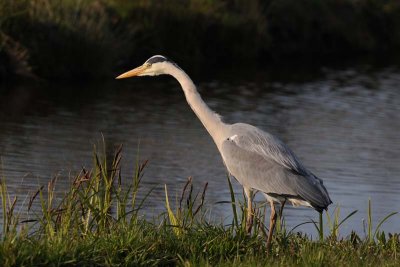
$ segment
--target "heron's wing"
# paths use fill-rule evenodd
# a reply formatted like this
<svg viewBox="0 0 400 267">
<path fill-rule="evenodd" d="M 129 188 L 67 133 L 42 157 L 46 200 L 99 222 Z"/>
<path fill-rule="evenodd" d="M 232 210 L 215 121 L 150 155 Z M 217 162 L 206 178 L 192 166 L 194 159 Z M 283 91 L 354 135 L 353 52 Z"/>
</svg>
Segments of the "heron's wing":
<svg viewBox="0 0 400 267">
<path fill-rule="evenodd" d="M 249 125 L 249 129 L 244 133 L 236 135 L 234 138 L 229 138 L 229 140 L 233 141 L 238 147 L 249 152 L 255 153 L 259 155 L 268 160 L 271 160 L 284 167 L 292 171 L 301 175 L 306 175 L 310 173 L 300 162 L 290 148 L 286 145 L 280 140 L 274 136 L 255 127 Z"/>
<path fill-rule="evenodd" d="M 305 169 L 290 149 L 281 141 L 275 137 L 254 127 L 249 125 L 245 130 L 242 128 L 234 135 L 223 142 L 221 149 L 225 163 L 229 171 L 243 184 L 266 193 L 296 197 L 306 200 L 314 207 L 318 209 L 324 208 L 331 203 L 329 196 L 321 180 Z"/>
</svg>

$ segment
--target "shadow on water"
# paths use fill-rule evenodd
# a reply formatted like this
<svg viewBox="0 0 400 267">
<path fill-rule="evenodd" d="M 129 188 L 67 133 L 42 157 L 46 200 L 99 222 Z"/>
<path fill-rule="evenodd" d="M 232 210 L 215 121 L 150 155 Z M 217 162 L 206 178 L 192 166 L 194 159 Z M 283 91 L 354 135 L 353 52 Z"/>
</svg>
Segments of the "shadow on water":
<svg viewBox="0 0 400 267">
<path fill-rule="evenodd" d="M 110 150 L 118 144 L 124 144 L 123 175 L 131 177 L 139 147 L 140 158 L 151 160 L 143 181 L 142 193 L 156 187 L 151 198 L 147 201 L 146 212 L 148 216 L 164 211 L 164 199 L 163 184 L 168 184 L 171 189 L 180 190 L 188 176 L 193 176 L 198 186 L 209 183 L 207 199 L 214 215 L 218 215 L 218 219 L 230 218 L 231 207 L 213 203 L 229 200 L 229 194 L 224 167 L 213 142 L 186 103 L 177 82 L 168 77 L 157 77 L 81 85 L 30 85 L 22 84 L 1 89 L 0 106 L 0 155 L 2 159 L 3 171 L 12 192 L 24 197 L 55 175 L 59 175 L 57 191 L 62 192 L 69 182 L 69 174 L 77 172 L 84 166 L 90 166 L 92 159 L 92 144 L 98 144 L 102 133 Z M 335 205 L 340 204 L 343 216 L 358 208 L 359 212 L 346 223 L 342 232 L 347 233 L 352 229 L 362 232 L 362 219 L 366 218 L 367 200 L 371 197 L 375 221 L 393 211 L 399 211 L 400 171 L 400 138 L 398 133 L 400 128 L 400 71 L 396 66 L 376 69 L 366 65 L 356 68 L 319 68 L 302 72 L 278 71 L 230 70 L 210 76 L 194 75 L 193 79 L 198 82 L 199 91 L 211 108 L 221 114 L 227 122 L 247 122 L 258 126 L 280 137 L 291 147 L 308 168 L 324 180 Z M 288 228 L 318 216 L 312 209 L 289 207 L 285 212 Z M 382 228 L 389 231 L 399 231 L 400 220 L 398 216 L 390 219 Z M 301 230 L 314 234 L 313 226 L 306 225 Z M 236 183 L 236 193 L 241 196 L 241 187 Z"/>
</svg>

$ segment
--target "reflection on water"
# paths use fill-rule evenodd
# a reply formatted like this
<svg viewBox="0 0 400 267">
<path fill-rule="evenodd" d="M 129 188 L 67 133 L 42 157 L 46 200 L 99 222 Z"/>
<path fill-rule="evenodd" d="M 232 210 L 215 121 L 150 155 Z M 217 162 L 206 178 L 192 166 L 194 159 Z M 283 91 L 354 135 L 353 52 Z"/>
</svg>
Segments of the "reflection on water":
<svg viewBox="0 0 400 267">
<path fill-rule="evenodd" d="M 67 186 L 70 174 L 78 173 L 82 166 L 91 166 L 92 145 L 98 143 L 102 133 L 110 149 L 120 143 L 124 144 L 123 175 L 130 177 L 135 164 L 138 147 L 140 147 L 140 158 L 150 160 L 143 182 L 143 193 L 155 187 L 144 211 L 149 215 L 164 211 L 163 184 L 169 185 L 170 191 L 181 189 L 188 176 L 192 176 L 199 190 L 205 182 L 209 182 L 207 199 L 212 212 L 218 220 L 229 219 L 231 212 L 230 206 L 214 203 L 230 200 L 224 166 L 213 142 L 189 108 L 177 83 L 167 76 L 159 78 L 117 81 L 104 85 L 69 86 L 44 88 L 24 86 L 5 88 L 0 96 L 0 155 L 2 159 L 3 172 L 12 193 L 20 195 L 21 199 L 55 175 L 59 176 L 57 189 L 60 193 Z M 340 204 L 342 217 L 354 210 L 360 210 L 342 228 L 342 233 L 347 233 L 353 228 L 362 234 L 368 199 L 372 200 L 374 219 L 375 223 L 391 212 L 400 210 L 400 90 L 400 70 L 388 68 L 380 71 L 358 71 L 350 69 L 340 71 L 322 70 L 323 75 L 306 81 L 291 81 L 267 79 L 261 75 L 243 80 L 232 80 L 228 74 L 210 82 L 200 83 L 199 90 L 208 104 L 229 122 L 247 122 L 258 126 L 280 137 L 291 147 L 307 167 L 324 180 L 335 206 Z M 317 218 L 317 213 L 311 209 L 287 207 L 285 214 L 288 228 L 301 222 Z M 396 215 L 382 227 L 388 231 L 400 231 L 400 216 Z M 301 230 L 315 234 L 314 226 L 306 225 Z M 236 191 L 241 198 L 241 187 L 236 184 Z"/>
</svg>

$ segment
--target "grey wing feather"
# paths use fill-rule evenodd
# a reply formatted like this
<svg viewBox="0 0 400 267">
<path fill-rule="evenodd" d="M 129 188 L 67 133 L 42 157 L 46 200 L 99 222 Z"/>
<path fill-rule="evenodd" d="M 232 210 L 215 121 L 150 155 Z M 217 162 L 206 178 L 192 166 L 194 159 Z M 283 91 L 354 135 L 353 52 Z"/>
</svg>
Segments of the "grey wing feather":
<svg viewBox="0 0 400 267">
<path fill-rule="evenodd" d="M 232 126 L 232 132 L 236 134 L 231 138 L 224 141 L 221 147 L 225 163 L 228 169 L 242 184 L 266 193 L 285 196 L 297 197 L 308 202 L 316 209 L 320 211 L 329 205 L 331 201 L 322 181 L 305 168 L 299 161 L 291 150 L 281 141 L 275 137 L 253 126 L 245 124 L 236 124 Z"/>
</svg>

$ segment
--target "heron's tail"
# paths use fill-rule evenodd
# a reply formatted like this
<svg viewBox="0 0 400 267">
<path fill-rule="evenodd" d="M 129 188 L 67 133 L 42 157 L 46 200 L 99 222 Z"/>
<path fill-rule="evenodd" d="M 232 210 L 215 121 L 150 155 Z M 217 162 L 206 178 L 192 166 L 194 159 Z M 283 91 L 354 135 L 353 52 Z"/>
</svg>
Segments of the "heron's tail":
<svg viewBox="0 0 400 267">
<path fill-rule="evenodd" d="M 321 213 L 323 210 L 327 210 L 328 206 L 332 203 L 328 192 L 326 188 L 323 184 L 323 181 L 314 175 L 310 173 L 310 177 L 305 177 L 308 182 L 308 186 L 303 185 L 298 187 L 298 192 L 301 197 L 306 201 L 316 210 Z"/>
<path fill-rule="evenodd" d="M 317 186 L 319 190 L 321 193 L 321 202 L 317 204 L 319 204 L 320 205 L 313 206 L 317 211 L 321 213 L 324 210 L 328 210 L 328 206 L 333 203 L 326 188 L 323 184 L 323 181 L 317 177 L 315 176 L 314 176 L 317 181 Z"/>
</svg>

